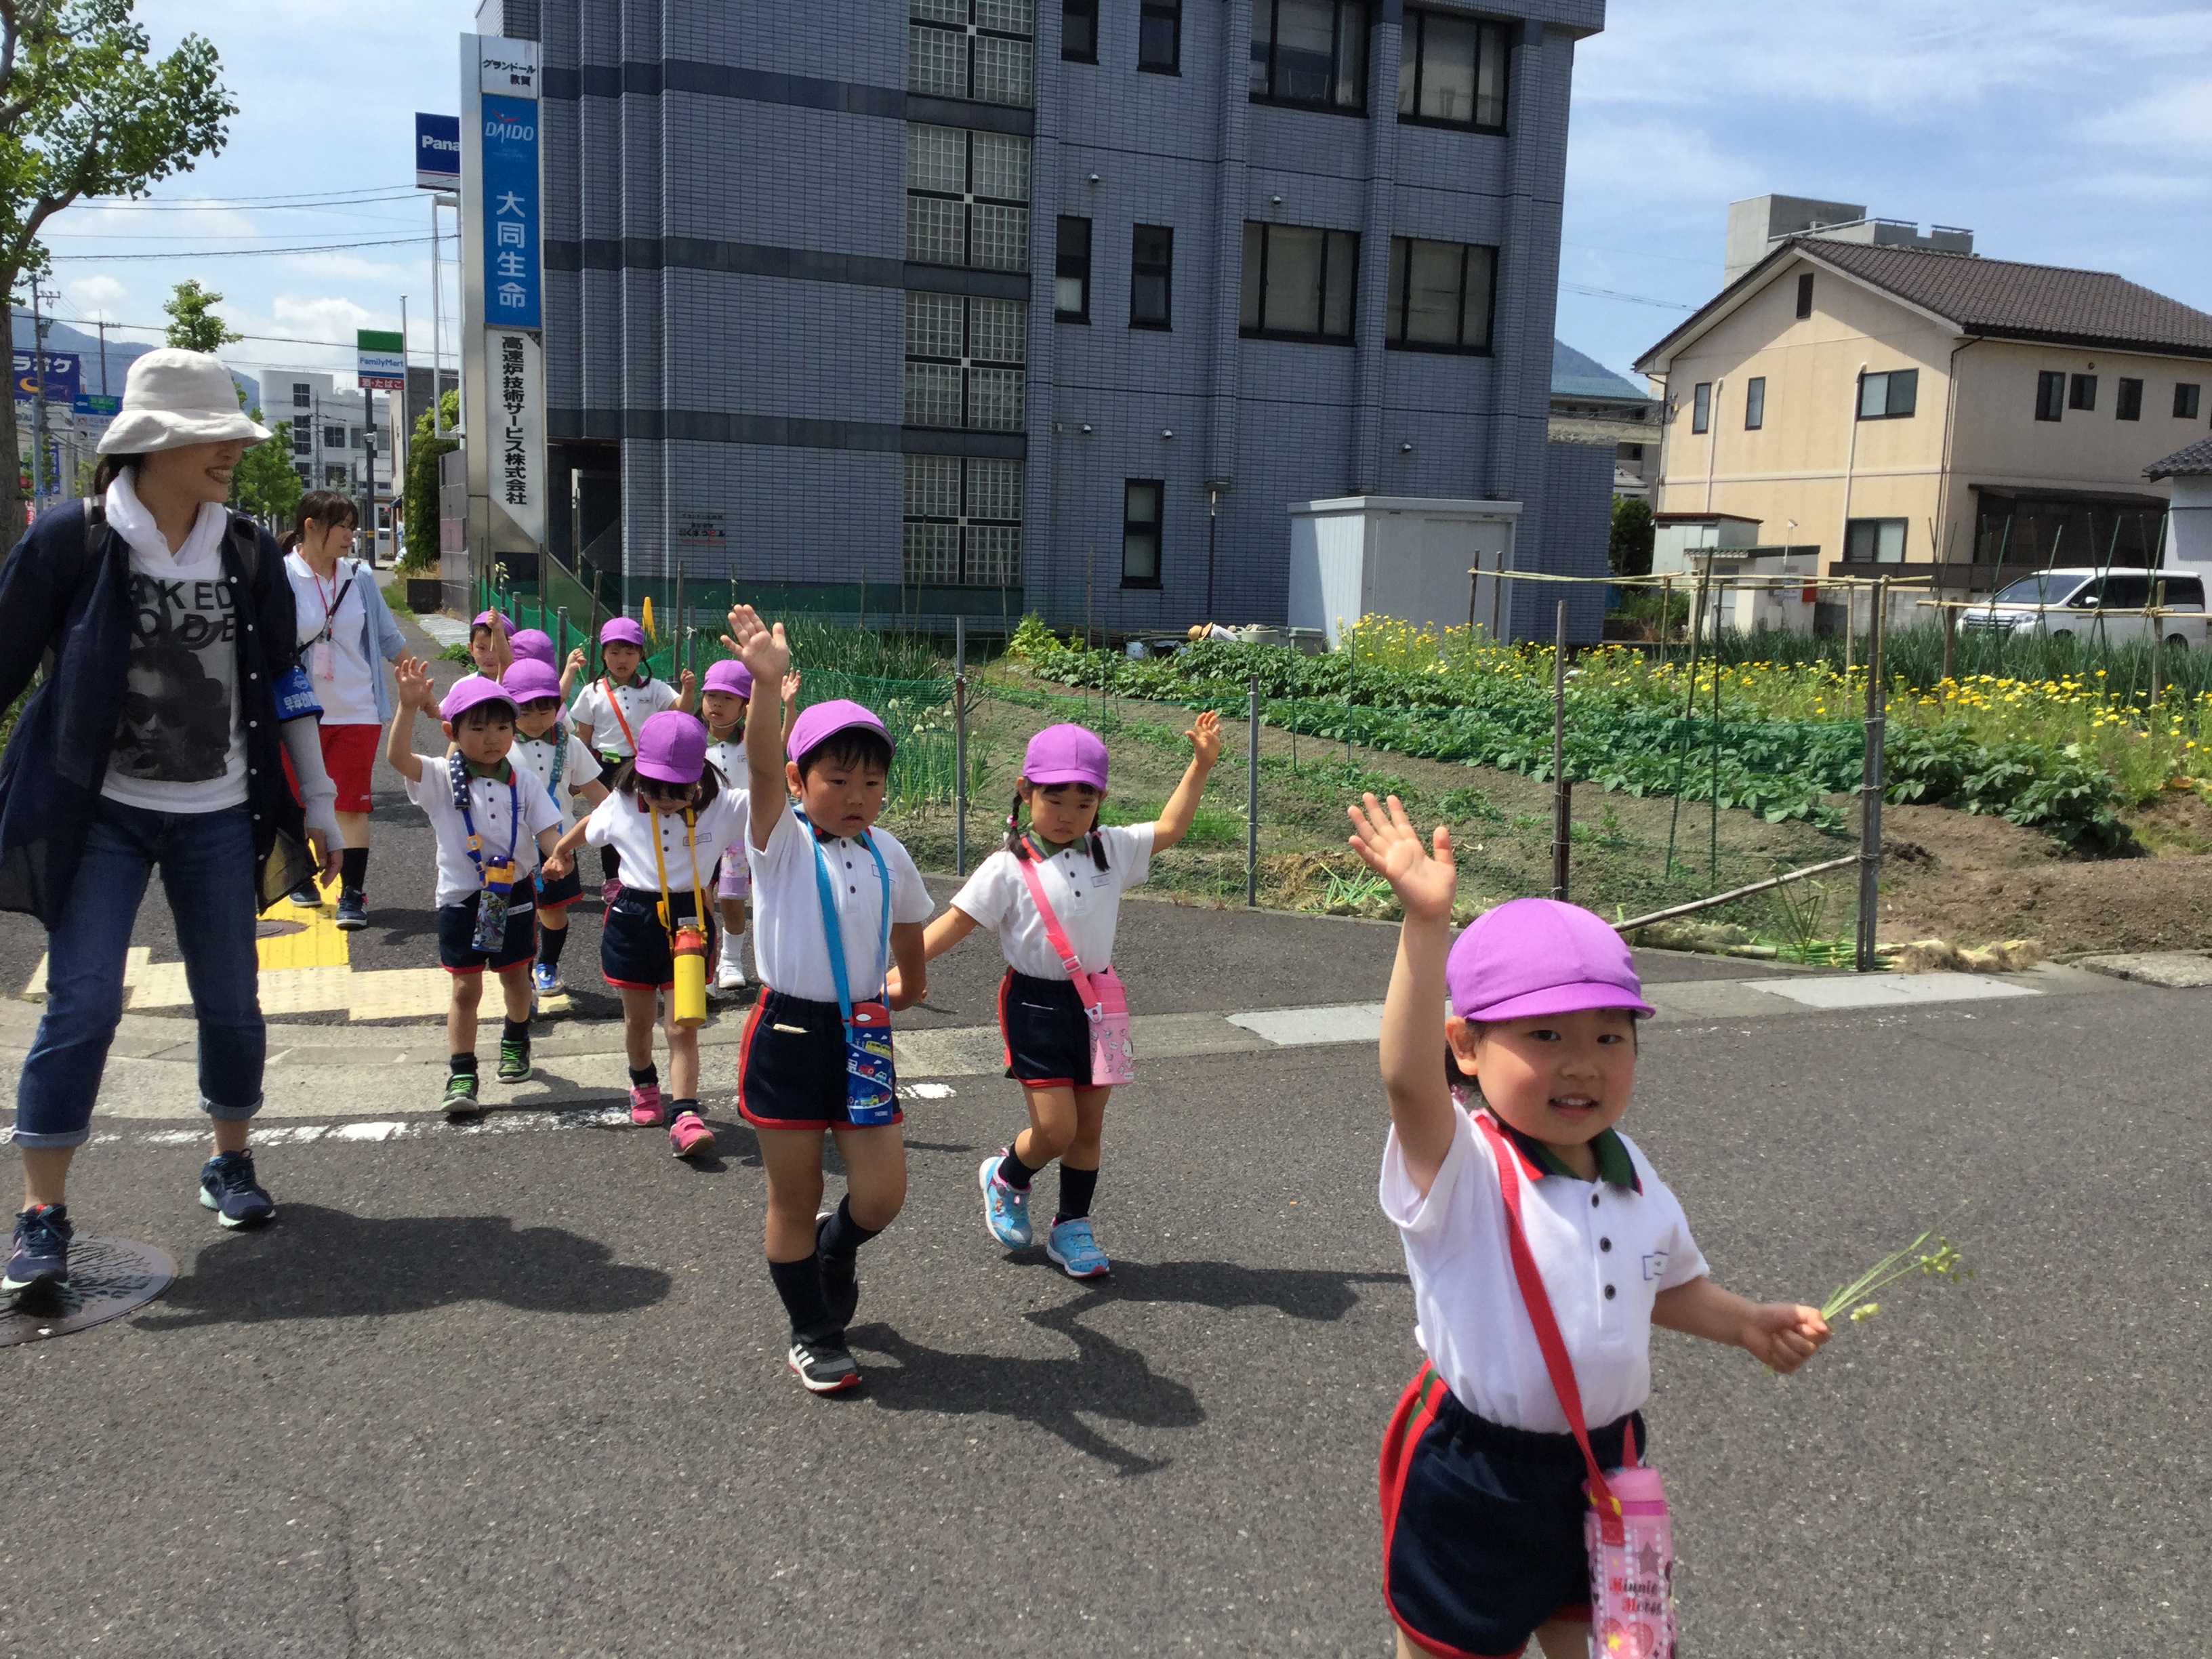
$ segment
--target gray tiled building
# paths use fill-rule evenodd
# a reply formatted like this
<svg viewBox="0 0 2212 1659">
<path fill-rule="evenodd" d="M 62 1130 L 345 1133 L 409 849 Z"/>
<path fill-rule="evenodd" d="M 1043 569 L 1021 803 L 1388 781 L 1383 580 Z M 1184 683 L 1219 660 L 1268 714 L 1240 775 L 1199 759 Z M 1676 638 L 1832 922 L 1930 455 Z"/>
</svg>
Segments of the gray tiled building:
<svg viewBox="0 0 2212 1659">
<path fill-rule="evenodd" d="M 549 540 L 641 576 L 726 570 L 793 605 L 830 609 L 830 586 L 868 583 L 870 611 L 989 616 L 1026 609 L 1121 629 L 1182 627 L 1211 611 L 1226 620 L 1281 620 L 1286 605 L 1287 502 L 1356 494 L 1521 500 L 1521 565 L 1582 568 L 1592 550 L 1548 544 L 1547 436 L 1562 184 L 1574 42 L 1602 27 L 1603 0 L 823 0 L 803 6 L 687 0 L 549 0 L 506 5 L 506 29 L 542 40 L 547 207 L 545 343 L 554 487 Z M 1524 617 L 1544 604 L 1525 583 Z"/>
</svg>

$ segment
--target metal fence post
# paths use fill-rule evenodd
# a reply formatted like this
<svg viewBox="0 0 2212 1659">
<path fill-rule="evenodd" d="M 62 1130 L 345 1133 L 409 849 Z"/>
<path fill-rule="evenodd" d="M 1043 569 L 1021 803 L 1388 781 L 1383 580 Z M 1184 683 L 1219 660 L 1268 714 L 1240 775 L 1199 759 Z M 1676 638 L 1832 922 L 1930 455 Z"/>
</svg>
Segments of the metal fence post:
<svg viewBox="0 0 2212 1659">
<path fill-rule="evenodd" d="M 1248 769 L 1246 896 L 1248 908 L 1256 908 L 1257 816 L 1259 802 L 1260 684 L 1256 674 L 1250 679 L 1248 697 Z"/>
<path fill-rule="evenodd" d="M 564 668 L 569 649 L 568 611 L 565 606 L 556 609 L 556 615 L 557 627 L 555 670 L 558 674 Z"/>
<path fill-rule="evenodd" d="M 956 821 L 954 832 L 956 874 L 964 878 L 967 872 L 966 819 L 968 806 L 967 723 L 967 677 L 965 665 L 965 617 L 956 617 L 956 672 L 953 683 L 956 746 Z"/>
<path fill-rule="evenodd" d="M 1554 729 L 1553 751 L 1553 875 L 1551 897 L 1563 902 L 1567 900 L 1569 882 L 1571 811 L 1571 785 L 1566 777 L 1564 754 L 1564 700 L 1566 649 L 1566 607 L 1564 600 L 1558 603 L 1555 624 L 1554 704 Z"/>
<path fill-rule="evenodd" d="M 1885 577 L 1874 587 L 1875 610 L 1870 620 L 1867 668 L 1868 678 L 1862 793 L 1863 801 L 1856 969 L 1860 972 L 1873 971 L 1877 966 L 1876 938 L 1886 727 L 1886 700 L 1883 682 L 1883 654 L 1887 580 Z"/>
</svg>

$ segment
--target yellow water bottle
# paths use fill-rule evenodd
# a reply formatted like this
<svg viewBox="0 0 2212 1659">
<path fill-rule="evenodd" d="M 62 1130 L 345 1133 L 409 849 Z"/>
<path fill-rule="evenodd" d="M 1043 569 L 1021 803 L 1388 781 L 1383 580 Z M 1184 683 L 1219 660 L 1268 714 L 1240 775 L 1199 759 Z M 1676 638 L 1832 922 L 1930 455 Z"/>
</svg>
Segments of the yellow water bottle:
<svg viewBox="0 0 2212 1659">
<path fill-rule="evenodd" d="M 672 1017 L 676 1025 L 698 1028 L 708 1020 L 706 983 L 706 940 L 700 929 L 686 925 L 675 932 L 672 949 L 673 968 Z"/>
</svg>

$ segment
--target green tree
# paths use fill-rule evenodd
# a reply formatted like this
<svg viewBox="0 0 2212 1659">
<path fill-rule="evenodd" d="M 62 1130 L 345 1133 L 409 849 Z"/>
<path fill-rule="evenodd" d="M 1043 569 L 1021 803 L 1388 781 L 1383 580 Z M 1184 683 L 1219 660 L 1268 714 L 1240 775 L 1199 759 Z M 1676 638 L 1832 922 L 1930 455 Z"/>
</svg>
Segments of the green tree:
<svg viewBox="0 0 2212 1659">
<path fill-rule="evenodd" d="M 439 457 L 459 447 L 455 439 L 433 435 L 432 415 L 427 410 L 416 421 L 408 451 L 402 514 L 404 550 L 397 567 L 404 571 L 425 572 L 435 569 L 439 562 Z M 459 424 L 459 391 L 450 390 L 442 394 L 443 425 L 448 432 Z"/>
<path fill-rule="evenodd" d="M 290 422 L 277 422 L 270 439 L 246 449 L 234 471 L 230 502 L 274 527 L 287 523 L 293 515 L 305 488 L 291 460 Z M 257 423 L 264 419 L 262 409 L 256 407 L 250 411 Z"/>
<path fill-rule="evenodd" d="M 1615 575 L 1644 575 L 1650 573 L 1655 536 L 1652 512 L 1649 502 L 1634 496 L 1616 496 L 1613 501 L 1609 541 L 1609 566 Z"/>
<path fill-rule="evenodd" d="M 49 270 L 48 252 L 38 239 L 47 219 L 84 197 L 133 198 L 222 147 L 235 106 L 218 79 L 219 60 L 211 42 L 189 34 L 167 56 L 157 58 L 133 13 L 133 0 L 0 0 L 0 293 L 14 302 L 26 279 L 35 282 Z M 20 478 L 14 466 L 0 465 L 0 553 L 13 546 L 24 527 Z M 0 398 L 0 456 L 17 453 L 14 399 Z"/>
<path fill-rule="evenodd" d="M 212 307 L 222 302 L 222 294 L 204 289 L 197 280 L 188 279 L 176 284 L 171 297 L 162 307 L 172 319 L 165 331 L 165 343 L 170 347 L 210 354 L 218 351 L 222 346 L 242 339 L 244 336 L 231 329 L 226 321 L 214 313 Z"/>
</svg>

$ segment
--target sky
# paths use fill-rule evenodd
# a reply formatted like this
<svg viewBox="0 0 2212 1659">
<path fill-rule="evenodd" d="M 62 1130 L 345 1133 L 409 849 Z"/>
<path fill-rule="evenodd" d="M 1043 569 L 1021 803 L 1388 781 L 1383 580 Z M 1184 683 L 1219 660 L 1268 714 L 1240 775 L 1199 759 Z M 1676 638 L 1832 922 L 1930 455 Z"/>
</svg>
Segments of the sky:
<svg viewBox="0 0 2212 1659">
<path fill-rule="evenodd" d="M 1971 227 L 1987 256 L 2117 271 L 2183 301 L 2212 311 L 2212 3 L 2172 0 L 1856 0 L 1849 6 L 1784 0 L 1612 0 L 1606 30 L 1577 46 L 1561 253 L 1560 337 L 1620 371 L 1718 289 L 1728 203 L 1769 191 L 1864 204 L 1875 216 Z M 224 294 L 222 314 L 251 338 L 224 354 L 237 368 L 349 368 L 354 330 L 398 327 L 404 294 L 411 346 L 427 362 L 431 289 L 428 194 L 412 189 L 412 113 L 458 108 L 458 38 L 474 10 L 459 0 L 380 0 L 371 8 L 315 0 L 140 0 L 138 13 L 161 50 L 194 29 L 215 41 L 240 109 L 223 153 L 157 188 L 155 209 L 77 206 L 49 223 L 60 316 L 155 325 L 173 284 L 190 276 Z M 416 240 L 338 252 L 273 254 L 265 249 L 390 238 Z M 304 210 L 268 199 L 372 194 L 388 198 Z M 447 244 L 445 314 L 449 363 L 456 297 Z"/>
</svg>

